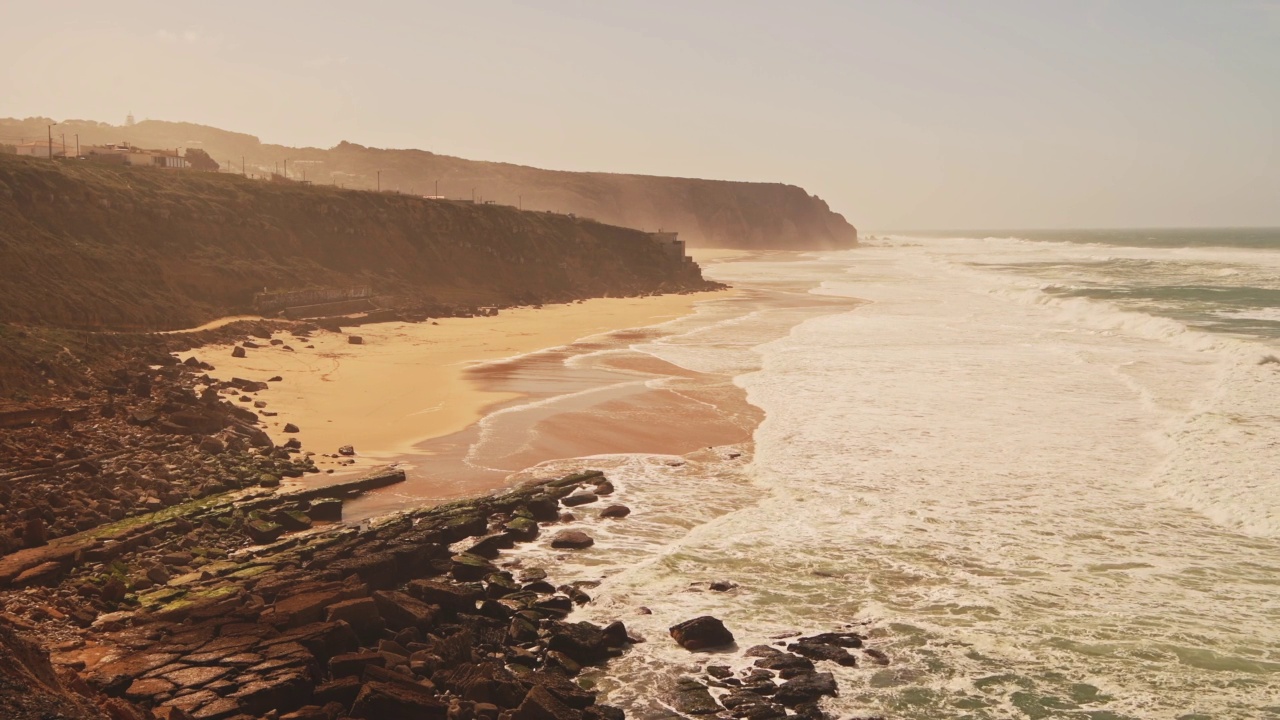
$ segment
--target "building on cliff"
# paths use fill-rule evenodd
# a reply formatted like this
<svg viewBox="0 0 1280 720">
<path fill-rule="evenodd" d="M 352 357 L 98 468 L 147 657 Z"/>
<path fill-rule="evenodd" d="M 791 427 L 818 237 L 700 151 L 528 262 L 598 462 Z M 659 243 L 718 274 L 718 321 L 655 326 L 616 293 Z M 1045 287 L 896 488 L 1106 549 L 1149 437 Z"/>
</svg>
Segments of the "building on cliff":
<svg viewBox="0 0 1280 720">
<path fill-rule="evenodd" d="M 88 147 L 84 152 L 84 156 L 90 160 L 114 164 L 155 167 L 171 169 L 187 169 L 189 165 L 186 159 L 176 150 L 146 150 L 124 143 Z"/>
<path fill-rule="evenodd" d="M 685 241 L 677 239 L 679 233 L 659 230 L 658 232 L 650 233 L 650 238 L 656 243 L 663 248 L 666 253 L 672 257 L 680 259 L 685 262 L 692 262 L 692 258 L 686 254 Z"/>
<path fill-rule="evenodd" d="M 47 140 L 37 140 L 30 142 L 25 142 L 15 146 L 17 155 L 47 158 L 50 157 L 65 157 L 67 153 L 65 144 L 55 141 L 51 143 Z M 52 153 L 50 151 L 52 144 Z"/>
</svg>

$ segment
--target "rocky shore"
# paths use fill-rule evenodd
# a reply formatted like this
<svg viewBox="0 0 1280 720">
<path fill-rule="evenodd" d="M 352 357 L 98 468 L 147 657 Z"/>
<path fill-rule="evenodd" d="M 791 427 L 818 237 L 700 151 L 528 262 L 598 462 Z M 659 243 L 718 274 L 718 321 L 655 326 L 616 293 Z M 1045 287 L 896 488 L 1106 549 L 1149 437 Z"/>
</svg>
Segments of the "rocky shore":
<svg viewBox="0 0 1280 720">
<path fill-rule="evenodd" d="M 575 607 L 591 602 L 590 587 L 556 583 L 556 567 L 529 567 L 513 549 L 521 543 L 541 543 L 568 553 L 592 547 L 590 532 L 556 527 L 576 514 L 603 522 L 626 522 L 630 511 L 599 471 L 542 479 L 490 496 L 406 512 L 357 526 L 342 523 L 342 501 L 369 490 L 405 480 L 404 472 L 391 467 L 357 478 L 328 478 L 295 438 L 278 447 L 261 428 L 259 393 L 268 392 L 273 378 L 212 380 L 209 365 L 194 357 L 182 363 L 170 354 L 200 341 L 178 337 L 88 374 L 93 379 L 64 402 L 0 413 L 0 717 L 135 720 L 448 718 L 452 720 L 580 720 L 623 717 L 622 710 L 598 703 L 587 667 L 604 663 L 639 642 L 619 620 L 602 627 L 568 619 Z M 820 664 L 855 665 L 856 633 L 826 634 L 750 649 L 751 666 L 735 671 L 697 653 L 733 644 L 733 634 L 714 618 L 697 618 L 650 642 L 677 642 L 703 661 L 702 671 L 658 692 L 673 716 L 826 718 L 818 703 L 839 690 Z M 317 329 L 296 323 L 242 323 L 200 336 L 206 341 L 267 337 L 285 328 L 304 339 Z M 864 649 L 863 661 L 884 659 Z"/>
</svg>

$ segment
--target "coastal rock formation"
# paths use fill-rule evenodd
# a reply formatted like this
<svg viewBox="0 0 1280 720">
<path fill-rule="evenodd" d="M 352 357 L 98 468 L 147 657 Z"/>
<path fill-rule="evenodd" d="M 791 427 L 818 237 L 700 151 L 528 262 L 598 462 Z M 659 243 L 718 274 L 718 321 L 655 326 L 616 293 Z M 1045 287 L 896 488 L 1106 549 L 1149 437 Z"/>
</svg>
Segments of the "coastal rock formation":
<svg viewBox="0 0 1280 720">
<path fill-rule="evenodd" d="M 129 142 L 142 147 L 203 147 L 213 159 L 244 157 L 249 173 L 270 174 L 280 162 L 306 163 L 308 179 L 320 185 L 339 184 L 373 190 L 381 170 L 381 187 L 396 187 L 405 192 L 472 199 L 473 187 L 478 199 L 524 208 L 593 218 L 601 222 L 635 228 L 677 230 L 692 246 L 794 249 L 849 247 L 857 243 L 857 230 L 823 201 L 797 186 L 775 183 L 740 182 L 608 173 L 553 171 L 505 163 L 474 161 L 417 150 L 387 150 L 346 142 L 329 149 L 287 147 L 262 143 L 254 136 L 193 124 L 149 120 L 125 127 L 71 120 L 60 123 L 67 133 L 78 132 L 84 144 Z M 0 135 L 38 137 L 45 132 L 46 119 L 0 120 Z"/>
<path fill-rule="evenodd" d="M 526 514 L 533 498 L 560 497 L 601 475 L 589 472 L 538 481 L 500 494 L 392 516 L 363 529 L 339 526 L 250 548 L 218 521 L 244 511 L 273 516 L 299 501 L 298 493 L 222 500 L 140 520 L 131 532 L 154 540 L 121 548 L 108 567 L 79 552 L 60 587 L 78 592 L 0 593 L 0 603 L 45 623 L 37 630 L 67 637 L 51 662 L 35 644 L 16 636 L 0 618 L 0 703 L 14 701 L 2 691 L 10 679 L 41 691 L 19 699 L 37 712 L 45 694 L 55 699 L 67 693 L 52 668 L 62 667 L 84 696 L 109 709 L 105 717 L 146 719 L 154 717 L 231 718 L 490 718 L 547 718 L 589 720 L 622 717 L 619 710 L 596 704 L 596 694 L 574 680 L 583 667 L 616 657 L 630 641 L 620 621 L 603 628 L 586 622 L 563 621 L 574 601 L 546 583 L 521 588 L 509 572 L 490 565 L 487 575 L 459 577 L 448 543 L 494 536 L 490 528 Z M 92 705 L 70 699 L 59 717 L 99 720 Z M 164 578 L 144 581 L 127 571 L 133 567 L 174 568 Z M 129 581 L 123 592 L 105 592 L 115 568 L 124 568 Z M 84 631 L 70 633 L 57 619 L 62 615 L 85 616 Z M 41 719 L 24 705 L 5 717 Z M 528 569 L 526 577 L 547 577 Z"/>
</svg>

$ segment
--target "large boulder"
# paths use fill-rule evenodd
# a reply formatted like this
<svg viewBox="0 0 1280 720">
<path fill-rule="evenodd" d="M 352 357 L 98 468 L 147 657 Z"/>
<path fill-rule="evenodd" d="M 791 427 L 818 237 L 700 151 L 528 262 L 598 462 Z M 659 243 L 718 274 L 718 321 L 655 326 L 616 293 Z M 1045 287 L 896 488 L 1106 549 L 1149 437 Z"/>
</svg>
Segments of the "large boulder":
<svg viewBox="0 0 1280 720">
<path fill-rule="evenodd" d="M 566 549 L 584 549 L 593 545 L 595 540 L 582 531 L 574 530 L 562 530 L 553 537 L 551 544 L 551 548 Z"/>
<path fill-rule="evenodd" d="M 580 664 L 588 664 L 605 660 L 609 655 L 608 639 L 600 628 L 588 622 L 570 623 L 554 622 L 551 627 L 550 634 L 546 644 L 548 650 L 560 652 Z"/>
<path fill-rule="evenodd" d="M 838 691 L 834 676 L 830 673 L 815 673 L 799 676 L 788 680 L 779 686 L 774 696 L 775 700 L 788 707 L 794 707 L 799 704 L 818 700 L 822 696 L 836 696 Z"/>
<path fill-rule="evenodd" d="M 687 650 L 694 651 L 727 646 L 733 644 L 735 640 L 733 635 L 720 620 L 711 616 L 702 616 L 678 624 L 668 629 L 675 641 Z"/>
</svg>

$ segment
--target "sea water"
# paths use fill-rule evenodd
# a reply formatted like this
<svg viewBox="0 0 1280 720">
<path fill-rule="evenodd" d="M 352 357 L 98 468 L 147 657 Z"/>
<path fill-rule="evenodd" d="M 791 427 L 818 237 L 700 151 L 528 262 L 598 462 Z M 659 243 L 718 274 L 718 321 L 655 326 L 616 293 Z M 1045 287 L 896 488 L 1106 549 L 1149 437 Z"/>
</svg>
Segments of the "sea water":
<svg viewBox="0 0 1280 720">
<path fill-rule="evenodd" d="M 1280 707 L 1280 234 L 1251 231 L 1155 231 L 878 238 L 855 250 L 711 265 L 706 275 L 742 288 L 777 288 L 864 301 L 800 314 L 760 308 L 630 348 L 696 372 L 729 376 L 765 414 L 751 442 L 683 456 L 618 455 L 553 462 L 550 466 L 605 468 L 633 515 L 622 521 L 599 521 L 584 507 L 576 524 L 597 538 L 597 546 L 585 552 L 554 552 L 542 544 L 523 550 L 522 563 L 557 563 L 557 578 L 585 581 L 594 600 L 575 616 L 601 622 L 619 618 L 645 639 L 596 680 L 607 699 L 638 717 L 665 717 L 672 680 L 715 663 L 747 668 L 746 647 L 788 635 L 854 628 L 890 658 L 887 666 L 863 655 L 857 668 L 832 666 L 842 694 L 823 703 L 833 716 L 911 718 L 1276 718 Z M 721 618 L 737 637 L 737 646 L 718 653 L 687 653 L 667 637 L 668 626 L 704 613 Z M 709 590 L 712 580 L 737 585 L 726 593 Z"/>
</svg>

